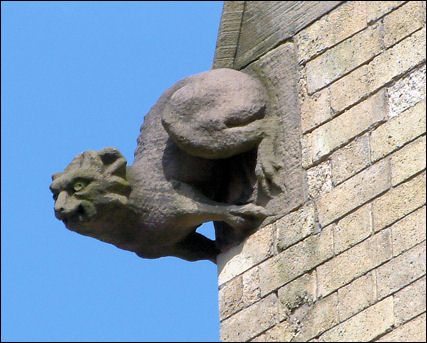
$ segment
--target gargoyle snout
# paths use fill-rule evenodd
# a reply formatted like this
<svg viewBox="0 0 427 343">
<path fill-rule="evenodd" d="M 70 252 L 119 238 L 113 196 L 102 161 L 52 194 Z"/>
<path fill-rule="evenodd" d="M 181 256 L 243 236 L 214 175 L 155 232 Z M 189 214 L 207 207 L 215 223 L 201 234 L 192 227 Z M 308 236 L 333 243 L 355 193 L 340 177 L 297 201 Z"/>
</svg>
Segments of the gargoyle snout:
<svg viewBox="0 0 427 343">
<path fill-rule="evenodd" d="M 78 210 L 79 205 L 77 201 L 73 201 L 70 196 L 66 191 L 63 191 L 58 194 L 58 196 L 54 206 L 55 214 L 56 217 L 61 220 L 74 213 Z"/>
</svg>

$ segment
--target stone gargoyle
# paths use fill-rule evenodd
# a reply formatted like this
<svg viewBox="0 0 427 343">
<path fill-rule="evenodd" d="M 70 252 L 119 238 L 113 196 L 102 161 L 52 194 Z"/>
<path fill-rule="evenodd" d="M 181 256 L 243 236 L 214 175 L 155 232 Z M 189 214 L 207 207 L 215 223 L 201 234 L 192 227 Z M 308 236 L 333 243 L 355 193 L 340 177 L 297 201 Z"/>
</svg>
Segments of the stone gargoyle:
<svg viewBox="0 0 427 343">
<path fill-rule="evenodd" d="M 265 119 L 265 110 L 268 103 L 267 93 L 260 81 L 240 71 L 225 68 L 211 70 L 185 78 L 168 89 L 160 98 L 145 117 L 137 143 L 133 165 L 127 167 L 125 158 L 114 148 L 106 148 L 100 151 L 89 150 L 76 156 L 62 173 L 53 174 L 50 188 L 55 200 L 55 216 L 62 221 L 69 230 L 107 242 L 145 258 L 156 258 L 164 256 L 174 256 L 190 261 L 207 259 L 215 263 L 217 254 L 231 245 L 236 244 L 253 232 L 269 213 L 259 200 L 262 195 L 266 198 L 274 185 L 274 171 L 277 167 L 266 158 L 260 158 L 258 147 L 263 140 L 268 138 L 274 125 Z M 214 221 L 216 236 L 215 242 L 195 231 L 203 222 Z"/>
</svg>

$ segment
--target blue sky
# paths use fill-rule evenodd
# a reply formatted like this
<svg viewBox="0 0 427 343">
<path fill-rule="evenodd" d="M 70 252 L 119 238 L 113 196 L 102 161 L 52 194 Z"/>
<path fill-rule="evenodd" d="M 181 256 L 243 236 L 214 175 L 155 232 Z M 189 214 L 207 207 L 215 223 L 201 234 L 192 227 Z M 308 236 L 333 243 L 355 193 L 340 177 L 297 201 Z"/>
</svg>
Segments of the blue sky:
<svg viewBox="0 0 427 343">
<path fill-rule="evenodd" d="M 117 147 L 132 165 L 139 130 L 143 117 L 166 89 L 182 78 L 211 69 L 223 2 L 14 2 L 2 1 L 1 6 L 1 324 L 1 341 L 219 341 L 216 265 L 207 261 L 189 262 L 170 257 L 153 260 L 141 259 L 134 254 L 67 230 L 53 215 L 53 198 L 48 188 L 53 173 L 62 171 L 75 155 L 89 149 L 99 150 L 111 146 Z M 209 223 L 201 231 L 213 239 L 213 228 Z"/>
</svg>

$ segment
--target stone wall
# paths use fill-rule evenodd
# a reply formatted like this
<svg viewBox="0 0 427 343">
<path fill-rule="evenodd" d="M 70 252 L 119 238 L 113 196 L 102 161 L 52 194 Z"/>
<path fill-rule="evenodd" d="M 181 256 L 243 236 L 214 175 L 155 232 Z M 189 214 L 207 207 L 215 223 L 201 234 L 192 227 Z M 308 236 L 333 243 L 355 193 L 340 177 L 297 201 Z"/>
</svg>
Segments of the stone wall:
<svg viewBox="0 0 427 343">
<path fill-rule="evenodd" d="M 294 94 L 297 99 L 298 135 L 299 144 L 290 144 L 288 153 L 297 155 L 303 177 L 298 200 L 287 207 L 275 221 L 262 227 L 240 245 L 221 255 L 218 262 L 219 302 L 222 341 L 425 341 L 426 294 L 425 290 L 426 224 L 426 134 L 425 1 L 342 1 L 231 2 L 225 1 L 213 68 L 228 67 L 272 75 L 276 75 L 275 94 L 284 97 Z M 292 75 L 281 71 L 295 64 L 295 94 L 281 80 Z"/>
</svg>

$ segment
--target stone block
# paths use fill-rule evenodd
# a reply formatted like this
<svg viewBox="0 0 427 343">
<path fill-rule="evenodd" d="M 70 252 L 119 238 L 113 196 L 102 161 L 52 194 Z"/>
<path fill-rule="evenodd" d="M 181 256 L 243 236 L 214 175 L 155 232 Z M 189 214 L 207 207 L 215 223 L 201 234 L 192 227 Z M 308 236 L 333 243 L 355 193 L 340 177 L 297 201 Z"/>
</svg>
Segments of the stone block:
<svg viewBox="0 0 427 343">
<path fill-rule="evenodd" d="M 335 112 L 340 112 L 346 108 L 352 105 L 367 95 L 369 91 L 368 82 L 368 70 L 367 65 L 363 65 L 346 75 L 332 84 L 331 86 L 325 89 L 330 89 L 331 99 L 330 101 L 332 110 Z"/>
<path fill-rule="evenodd" d="M 369 136 L 365 135 L 355 139 L 347 145 L 338 150 L 331 155 L 332 179 L 334 186 L 344 181 L 366 167 L 370 162 L 370 157 Z"/>
<path fill-rule="evenodd" d="M 310 96 L 307 95 L 303 100 L 301 104 L 301 128 L 303 132 L 305 132 L 321 124 L 327 120 L 331 118 L 330 97 L 330 88 L 326 88 Z"/>
<path fill-rule="evenodd" d="M 275 225 L 268 225 L 253 234 L 240 244 L 219 255 L 217 260 L 218 268 L 218 283 L 221 285 L 254 266 L 274 254 Z"/>
<path fill-rule="evenodd" d="M 329 91 L 330 95 L 330 105 L 332 112 L 338 113 L 359 101 L 400 75 L 403 74 L 413 67 L 422 62 L 425 57 L 421 49 L 425 48 L 425 43 L 421 42 L 422 38 L 416 36 L 412 39 L 404 42 L 404 46 L 408 47 L 412 44 L 421 44 L 421 47 L 416 47 L 406 56 L 399 57 L 394 54 L 399 53 L 403 53 L 402 49 L 396 46 L 386 51 L 381 55 L 375 57 L 373 61 L 367 65 L 363 65 L 346 75 L 336 81 L 322 91 Z M 394 116 L 413 105 L 417 102 L 425 98 L 425 66 L 417 69 L 409 75 L 398 81 L 388 89 L 388 95 L 390 103 L 390 116 Z"/>
<path fill-rule="evenodd" d="M 251 342 L 290 342 L 295 336 L 297 330 L 295 325 L 286 321 L 283 321 L 250 341 Z"/>
<path fill-rule="evenodd" d="M 391 119 L 379 127 L 371 133 L 370 141 L 371 151 L 371 160 L 374 161 L 385 156 L 386 155 L 404 145 L 408 142 L 423 134 L 426 130 L 425 100 L 410 108 L 396 117 Z"/>
<path fill-rule="evenodd" d="M 405 146 L 391 155 L 390 164 L 391 162 L 391 180 L 393 187 L 400 183 L 404 181 L 413 175 L 421 171 L 426 168 L 426 136 L 422 136 L 415 141 Z"/>
<path fill-rule="evenodd" d="M 338 254 L 368 237 L 369 237 L 372 232 L 372 222 L 371 203 L 368 203 L 357 210 L 351 213 L 339 221 L 334 227 L 334 248 L 335 254 Z"/>
<path fill-rule="evenodd" d="M 406 323 L 403 325 L 396 328 L 392 331 L 383 336 L 374 342 L 402 342 L 406 341 L 411 342 L 426 342 L 426 315 L 424 312 L 423 314 Z"/>
<path fill-rule="evenodd" d="M 220 331 L 220 338 L 222 342 L 243 342 L 252 338 L 276 324 L 277 320 L 277 296 L 274 294 L 270 294 L 269 296 L 235 314 L 229 318 L 225 319 L 222 323 Z"/>
<path fill-rule="evenodd" d="M 338 289 L 338 309 L 340 322 L 359 312 L 375 302 L 376 298 L 376 288 L 374 271 L 369 273 L 358 278 L 346 286 Z"/>
<path fill-rule="evenodd" d="M 217 52 L 221 52 L 219 51 L 225 52 L 226 50 L 225 51 L 226 48 L 231 49 L 236 47 L 233 47 L 232 42 L 233 42 L 238 39 L 239 29 L 238 31 L 238 28 L 234 30 L 223 31 L 219 34 L 217 40 L 217 44 L 221 45 L 222 49 L 218 49 Z"/>
<path fill-rule="evenodd" d="M 422 313 L 426 311 L 426 276 L 416 281 L 397 292 L 394 296 L 394 312 L 395 316 L 396 324 L 400 324 L 409 320 Z"/>
<path fill-rule="evenodd" d="M 370 23 L 378 19 L 391 11 L 403 3 L 405 2 L 403 1 L 366 1 L 367 11 L 367 19 L 368 23 Z"/>
<path fill-rule="evenodd" d="M 411 212 L 426 203 L 426 178 L 425 172 L 412 179 L 392 189 L 380 197 L 373 201 L 373 223 L 374 231 L 378 231 Z"/>
<path fill-rule="evenodd" d="M 426 66 L 424 65 L 421 67 L 416 69 L 406 76 L 398 80 L 391 86 L 387 89 L 387 93 L 389 104 L 389 116 L 394 117 L 426 98 Z"/>
<path fill-rule="evenodd" d="M 279 320 L 283 320 L 291 315 L 295 310 L 303 305 L 307 304 L 311 306 L 316 300 L 316 276 L 314 270 L 313 272 L 305 274 L 302 276 L 282 287 L 278 291 L 278 296 L 280 308 L 281 308 Z"/>
<path fill-rule="evenodd" d="M 384 91 L 381 91 L 359 104 L 353 107 L 339 116 L 319 127 L 309 134 L 311 137 L 311 159 L 313 163 L 348 142 L 356 136 L 359 135 L 373 126 L 377 125 L 386 120 L 387 112 L 386 100 Z"/>
<path fill-rule="evenodd" d="M 293 340 L 297 342 L 305 342 L 318 335 L 318 334 L 327 330 L 339 323 L 337 306 L 338 304 L 337 294 L 335 293 L 327 297 L 319 300 L 310 306 L 307 304 L 300 307 L 293 312 L 287 320 L 296 324 L 297 332 Z"/>
<path fill-rule="evenodd" d="M 425 32 L 425 28 L 423 28 L 377 56 L 368 64 L 368 71 L 369 87 L 370 91 L 377 89 L 402 74 L 421 63 L 426 57 L 426 47 L 425 43 L 426 39 Z"/>
<path fill-rule="evenodd" d="M 384 17 L 383 19 L 384 27 L 384 41 L 385 47 L 389 47 L 413 32 L 424 26 L 424 11 L 421 1 L 409 1 L 409 2 L 400 7 Z"/>
<path fill-rule="evenodd" d="M 408 215 L 391 226 L 393 241 L 393 255 L 395 256 L 411 248 L 426 239 L 426 207 L 424 206 L 419 209 Z"/>
<path fill-rule="evenodd" d="M 261 295 L 263 296 L 289 282 L 308 271 L 332 256 L 333 252 L 332 229 L 326 228 L 320 233 L 309 237 L 259 265 L 260 271 L 260 281 Z"/>
<path fill-rule="evenodd" d="M 393 301 L 392 297 L 389 297 L 371 306 L 347 320 L 341 323 L 323 334 L 319 338 L 319 342 L 366 342 L 371 340 L 390 329 L 394 325 L 393 306 Z"/>
<path fill-rule="evenodd" d="M 243 281 L 243 302 L 245 306 L 249 306 L 257 301 L 261 298 L 260 286 L 259 271 L 259 267 L 254 267 L 244 273 L 242 277 Z"/>
<path fill-rule="evenodd" d="M 317 205 L 319 221 L 322 227 L 341 217 L 347 213 L 365 203 L 386 190 L 389 186 L 389 164 L 387 160 L 382 160 L 364 170 L 336 187 L 331 191 L 319 197 Z"/>
<path fill-rule="evenodd" d="M 380 232 L 330 260 L 317 267 L 318 287 L 318 296 L 325 296 L 348 283 L 354 279 L 376 267 L 391 258 L 392 254 L 392 247 L 391 243 L 390 230 L 384 230 Z"/>
<path fill-rule="evenodd" d="M 309 94 L 313 93 L 318 90 L 326 86 L 345 74 L 356 68 L 381 52 L 382 47 L 381 40 L 381 31 L 379 25 L 373 25 L 360 32 L 328 50 L 323 53 L 306 64 L 307 82 L 307 89 Z"/>
<path fill-rule="evenodd" d="M 234 67 L 239 69 L 247 65 L 261 56 L 282 42 L 293 36 L 301 30 L 341 3 L 341 1 L 322 1 L 300 2 L 278 1 L 268 1 L 264 2 L 254 1 L 246 1 L 244 9 Z"/>
<path fill-rule="evenodd" d="M 379 299 L 384 297 L 402 288 L 422 276 L 426 273 L 426 247 L 425 242 L 423 242 L 391 260 L 378 268 L 377 269 L 377 290 Z"/>
<path fill-rule="evenodd" d="M 314 204 L 312 202 L 308 202 L 301 208 L 283 217 L 275 222 L 277 230 L 277 247 L 279 252 L 284 250 L 297 242 L 318 231 L 317 228 Z"/>
<path fill-rule="evenodd" d="M 366 6 L 365 1 L 351 1 L 343 4 L 298 33 L 295 37 L 298 47 L 298 61 L 304 62 L 328 48 L 334 45 L 366 27 Z"/>
<path fill-rule="evenodd" d="M 309 196 L 312 198 L 317 198 L 321 194 L 329 192 L 332 188 L 332 176 L 331 165 L 330 161 L 326 161 L 322 163 L 307 170 L 307 179 Z"/>
<path fill-rule="evenodd" d="M 219 311 L 220 321 L 228 317 L 238 311 L 242 309 L 244 305 L 243 300 L 243 292 L 242 276 L 239 276 L 222 285 L 222 286 L 219 290 L 218 296 L 219 302 Z"/>
<path fill-rule="evenodd" d="M 300 110 L 298 100 L 298 75 L 295 43 L 284 43 L 262 56 L 255 62 L 250 64 L 244 71 L 260 79 L 270 95 L 271 102 L 266 112 L 266 117 L 274 120 L 274 125 L 278 127 L 274 138 L 270 137 L 262 140 L 258 148 L 258 157 L 266 156 L 282 168 L 277 168 L 274 176 L 275 182 L 285 186 L 287 192 L 281 192 L 267 201 L 266 207 L 271 212 L 277 214 L 277 218 L 286 214 L 304 203 L 308 194 L 304 191 L 305 173 L 301 166 L 301 145 Z M 262 225 L 270 223 L 271 216 Z"/>
<path fill-rule="evenodd" d="M 313 163 L 313 136 L 310 134 L 306 134 L 301 137 L 301 161 L 302 167 L 306 169 L 310 167 Z"/>
<path fill-rule="evenodd" d="M 244 1 L 225 1 L 224 4 L 221 18 L 214 59 L 213 64 L 213 69 L 218 68 L 233 68 L 235 55 L 237 47 L 240 27 L 244 8 Z"/>
</svg>

